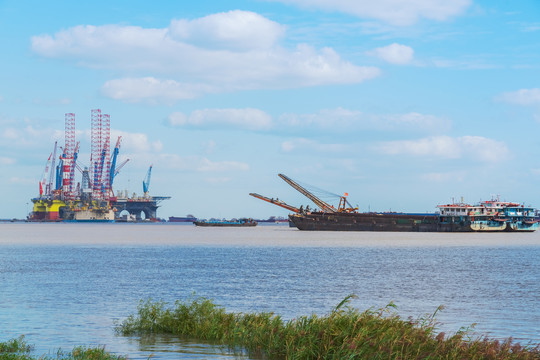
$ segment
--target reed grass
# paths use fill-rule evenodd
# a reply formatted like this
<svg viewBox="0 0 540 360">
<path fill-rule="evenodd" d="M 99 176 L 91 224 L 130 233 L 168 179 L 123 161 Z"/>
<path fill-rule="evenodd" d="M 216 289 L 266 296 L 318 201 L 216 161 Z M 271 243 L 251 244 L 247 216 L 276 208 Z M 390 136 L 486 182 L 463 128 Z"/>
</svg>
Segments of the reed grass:
<svg viewBox="0 0 540 360">
<path fill-rule="evenodd" d="M 509 339 L 502 342 L 481 337 L 473 339 L 468 329 L 463 329 L 450 336 L 436 332 L 435 314 L 443 307 L 438 308 L 433 314 L 416 320 L 400 318 L 395 311 L 395 305 L 391 303 L 383 309 L 375 310 L 371 309 L 361 312 L 351 307 L 349 303 L 355 295 L 349 295 L 326 316 L 309 315 L 286 321 L 272 313 L 229 313 L 205 297 L 193 297 L 184 302 L 176 301 L 173 307 L 168 307 L 166 302 L 140 301 L 137 314 L 130 316 L 116 326 L 116 331 L 123 335 L 158 333 L 173 334 L 205 341 L 209 341 L 247 350 L 251 355 L 272 359 L 504 359 L 540 359 L 540 346 L 522 346 Z"/>
<path fill-rule="evenodd" d="M 32 346 L 27 344 L 23 336 L 16 339 L 12 339 L 5 342 L 0 342 L 0 360 L 123 360 L 127 359 L 126 357 L 115 355 L 105 351 L 104 347 L 76 347 L 70 352 L 66 352 L 59 350 L 53 355 L 43 355 L 36 357 L 31 355 Z"/>
</svg>

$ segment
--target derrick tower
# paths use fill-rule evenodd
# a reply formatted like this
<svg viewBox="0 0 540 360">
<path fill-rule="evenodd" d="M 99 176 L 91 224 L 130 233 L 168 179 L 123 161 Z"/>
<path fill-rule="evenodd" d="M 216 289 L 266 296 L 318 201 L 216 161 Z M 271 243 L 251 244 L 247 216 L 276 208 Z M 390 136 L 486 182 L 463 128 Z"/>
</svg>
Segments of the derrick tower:
<svg viewBox="0 0 540 360">
<path fill-rule="evenodd" d="M 72 171 L 75 167 L 75 113 L 65 113 L 65 144 L 62 156 L 62 188 L 65 199 L 70 200 L 75 196 L 72 190 L 73 186 L 73 182 Z"/>
<path fill-rule="evenodd" d="M 100 109 L 93 109 L 91 112 L 91 160 L 92 182 L 93 186 L 92 193 L 94 199 L 103 200 L 109 200 L 110 178 L 109 172 L 110 162 L 110 116 L 107 114 L 102 114 Z"/>
</svg>

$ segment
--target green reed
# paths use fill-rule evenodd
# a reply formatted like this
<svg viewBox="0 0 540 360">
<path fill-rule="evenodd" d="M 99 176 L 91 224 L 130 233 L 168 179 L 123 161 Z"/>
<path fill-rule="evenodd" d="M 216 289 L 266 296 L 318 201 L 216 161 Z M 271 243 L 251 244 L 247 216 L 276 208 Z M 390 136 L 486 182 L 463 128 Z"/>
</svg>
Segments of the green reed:
<svg viewBox="0 0 540 360">
<path fill-rule="evenodd" d="M 23 336 L 16 339 L 12 339 L 5 342 L 0 342 L 0 360 L 123 360 L 127 359 L 126 357 L 115 355 L 108 352 L 102 347 L 89 348 L 80 346 L 81 347 L 76 347 L 70 352 L 66 352 L 59 350 L 53 355 L 44 355 L 37 357 L 30 355 L 33 346 L 27 344 Z"/>
<path fill-rule="evenodd" d="M 501 342 L 483 337 L 472 339 L 467 328 L 449 336 L 436 332 L 435 314 L 443 307 L 438 308 L 434 314 L 415 320 L 403 320 L 395 312 L 395 305 L 391 303 L 385 308 L 377 310 L 371 309 L 361 312 L 348 305 L 354 295 L 350 295 L 328 314 L 324 316 L 313 315 L 300 317 L 286 322 L 279 316 L 272 313 L 228 313 L 208 299 L 201 297 L 193 297 L 185 302 L 176 301 L 172 308 L 163 302 L 141 301 L 136 315 L 132 315 L 116 326 L 116 331 L 122 335 L 157 333 L 173 334 L 227 345 L 233 348 L 243 348 L 253 355 L 274 359 L 540 359 L 540 347 L 524 347 L 519 344 L 513 344 L 511 339 Z"/>
</svg>

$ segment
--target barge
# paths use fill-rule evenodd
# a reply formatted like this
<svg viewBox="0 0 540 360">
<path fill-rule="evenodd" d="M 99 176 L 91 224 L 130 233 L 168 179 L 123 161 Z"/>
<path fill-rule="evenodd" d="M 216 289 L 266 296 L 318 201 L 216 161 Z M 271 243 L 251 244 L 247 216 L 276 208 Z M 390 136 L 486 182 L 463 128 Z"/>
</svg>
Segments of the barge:
<svg viewBox="0 0 540 360">
<path fill-rule="evenodd" d="M 289 224 L 296 227 L 300 230 L 317 231 L 371 231 L 416 232 L 534 232 L 538 229 L 537 209 L 516 203 L 501 201 L 497 198 L 474 205 L 470 205 L 463 202 L 437 206 L 439 211 L 431 213 L 359 212 L 357 207 L 353 208 L 347 200 L 348 193 L 343 196 L 327 193 L 340 199 L 337 208 L 322 200 L 297 182 L 282 174 L 277 174 L 287 183 L 311 200 L 320 210 L 310 211 L 309 206 L 297 208 L 277 199 L 266 197 L 253 192 L 249 195 L 292 211 L 289 217 Z"/>
<path fill-rule="evenodd" d="M 346 231 L 432 232 L 532 232 L 536 231 L 539 225 L 535 217 L 536 209 L 513 203 L 491 200 L 476 205 L 460 204 L 439 205 L 439 213 L 418 214 L 410 213 L 363 213 L 341 209 L 336 212 L 302 212 L 289 215 L 289 219 L 299 230 Z"/>
<path fill-rule="evenodd" d="M 193 221 L 194 225 L 198 226 L 209 227 L 253 227 L 257 225 L 257 222 L 252 219 L 242 218 L 243 219 L 221 220 L 207 220 Z"/>
</svg>

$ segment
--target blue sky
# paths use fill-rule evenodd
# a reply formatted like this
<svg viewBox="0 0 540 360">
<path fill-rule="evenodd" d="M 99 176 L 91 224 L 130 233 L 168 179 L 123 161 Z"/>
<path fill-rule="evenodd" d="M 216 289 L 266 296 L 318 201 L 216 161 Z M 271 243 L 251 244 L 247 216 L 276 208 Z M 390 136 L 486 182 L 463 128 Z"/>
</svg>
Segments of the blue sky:
<svg viewBox="0 0 540 360">
<path fill-rule="evenodd" d="M 120 160 L 131 159 L 115 180 L 115 189 L 140 193 L 148 167 L 153 164 L 150 194 L 172 196 L 157 213 L 162 217 L 192 214 L 198 217 L 285 216 L 288 211 L 248 196 L 252 191 L 299 206 L 310 202 L 280 179 L 278 173 L 336 194 L 349 193 L 349 201 L 363 210 L 434 211 L 437 204 L 459 199 L 472 203 L 495 196 L 540 207 L 540 193 L 536 189 L 540 179 L 540 139 L 540 5 L 539 1 L 407 0 L 264 0 L 183 2 L 111 1 L 78 2 L 1 0 L 0 5 L 0 158 L 1 218 L 24 218 L 31 198 L 38 195 L 38 184 L 56 139 L 63 144 L 64 113 L 76 113 L 77 140 L 81 141 L 80 163 L 89 163 L 90 111 L 97 108 L 110 115 L 112 137 L 123 136 Z"/>
</svg>

